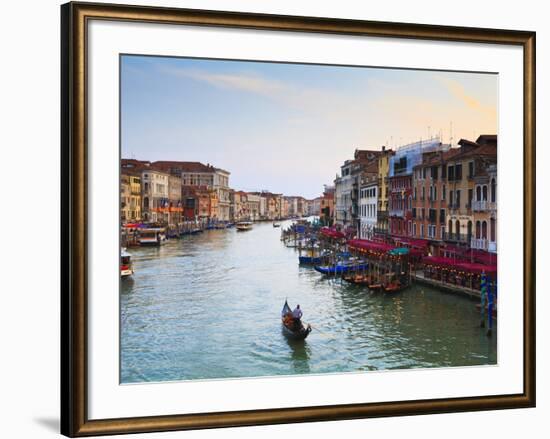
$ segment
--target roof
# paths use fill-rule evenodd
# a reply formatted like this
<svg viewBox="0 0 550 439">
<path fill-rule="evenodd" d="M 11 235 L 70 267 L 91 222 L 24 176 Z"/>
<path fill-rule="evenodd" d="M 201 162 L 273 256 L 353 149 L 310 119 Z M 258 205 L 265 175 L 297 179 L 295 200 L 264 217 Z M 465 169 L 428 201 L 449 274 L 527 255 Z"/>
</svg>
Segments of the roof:
<svg viewBox="0 0 550 439">
<path fill-rule="evenodd" d="M 217 169 L 211 165 L 205 165 L 200 162 L 174 161 L 156 161 L 151 164 L 152 167 L 163 170 L 177 169 L 183 172 L 214 173 Z"/>
<path fill-rule="evenodd" d="M 151 164 L 152 163 L 148 161 L 144 161 L 133 159 L 122 158 L 121 160 L 121 164 L 120 165 L 122 169 L 127 170 L 131 169 L 138 170 L 149 168 Z"/>
</svg>

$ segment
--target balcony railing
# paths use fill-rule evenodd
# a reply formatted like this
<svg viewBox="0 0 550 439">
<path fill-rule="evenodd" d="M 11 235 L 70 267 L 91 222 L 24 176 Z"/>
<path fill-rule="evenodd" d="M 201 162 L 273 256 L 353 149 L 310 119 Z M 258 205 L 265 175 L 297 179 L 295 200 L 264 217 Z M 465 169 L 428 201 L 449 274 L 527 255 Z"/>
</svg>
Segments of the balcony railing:
<svg viewBox="0 0 550 439">
<path fill-rule="evenodd" d="M 486 239 L 480 239 L 472 238 L 470 244 L 471 248 L 476 249 L 483 250 L 487 250 L 488 248 L 488 240 Z"/>
<path fill-rule="evenodd" d="M 497 209 L 497 203 L 495 202 L 490 202 L 486 200 L 477 200 L 472 202 L 472 206 L 474 211 L 478 212 L 483 211 L 493 211 Z"/>
<path fill-rule="evenodd" d="M 467 234 L 451 233 L 445 232 L 444 235 L 444 240 L 449 241 L 459 242 L 463 242 L 467 243 L 469 241 L 469 237 Z"/>
</svg>

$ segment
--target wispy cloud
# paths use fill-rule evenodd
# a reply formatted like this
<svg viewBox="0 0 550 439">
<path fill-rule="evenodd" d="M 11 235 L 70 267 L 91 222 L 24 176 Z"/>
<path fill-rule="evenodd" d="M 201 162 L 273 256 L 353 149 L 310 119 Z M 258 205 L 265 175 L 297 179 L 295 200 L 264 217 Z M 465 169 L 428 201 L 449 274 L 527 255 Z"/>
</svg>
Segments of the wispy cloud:
<svg viewBox="0 0 550 439">
<path fill-rule="evenodd" d="M 357 106 L 362 105 L 358 95 L 353 96 L 345 95 L 333 91 L 306 86 L 289 81 L 283 81 L 265 77 L 253 72 L 217 73 L 197 69 L 166 67 L 162 67 L 163 72 L 179 77 L 187 78 L 206 83 L 221 89 L 241 91 L 263 97 L 275 102 L 312 115 L 334 117 L 345 109 L 349 111 L 350 103 L 356 102 Z"/>
<path fill-rule="evenodd" d="M 483 113 L 491 118 L 496 119 L 496 106 L 492 105 L 484 105 L 476 98 L 469 93 L 461 83 L 453 79 L 436 75 L 435 77 L 439 83 L 441 83 L 453 97 L 470 109 L 476 111 Z"/>
</svg>

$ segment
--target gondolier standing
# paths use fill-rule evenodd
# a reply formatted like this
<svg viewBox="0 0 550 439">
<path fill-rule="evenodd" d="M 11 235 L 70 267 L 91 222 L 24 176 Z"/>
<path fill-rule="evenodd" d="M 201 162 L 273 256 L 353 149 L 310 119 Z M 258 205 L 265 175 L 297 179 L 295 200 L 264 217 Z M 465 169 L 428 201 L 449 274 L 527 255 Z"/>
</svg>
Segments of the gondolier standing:
<svg viewBox="0 0 550 439">
<path fill-rule="evenodd" d="M 300 307 L 299 303 L 294 310 L 292 312 L 292 317 L 295 319 L 300 320 L 303 314 L 300 308 Z"/>
</svg>

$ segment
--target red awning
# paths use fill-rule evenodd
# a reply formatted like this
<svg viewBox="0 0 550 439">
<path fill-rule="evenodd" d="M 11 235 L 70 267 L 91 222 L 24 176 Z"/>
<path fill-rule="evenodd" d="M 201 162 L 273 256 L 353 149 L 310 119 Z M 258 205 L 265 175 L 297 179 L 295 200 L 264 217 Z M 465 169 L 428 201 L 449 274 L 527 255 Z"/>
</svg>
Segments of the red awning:
<svg viewBox="0 0 550 439">
<path fill-rule="evenodd" d="M 395 247 L 389 244 L 360 239 L 354 239 L 348 241 L 348 246 L 352 249 L 365 250 L 379 252 L 386 252 L 395 248 Z"/>
<path fill-rule="evenodd" d="M 394 240 L 397 244 L 397 242 L 405 244 L 413 248 L 423 249 L 429 246 L 429 241 L 424 239 L 415 239 L 403 237 L 395 237 Z"/>
<path fill-rule="evenodd" d="M 320 232 L 323 236 L 336 239 L 344 238 L 346 236 L 341 232 L 340 232 L 333 228 L 323 227 Z"/>
<path fill-rule="evenodd" d="M 430 256 L 423 258 L 423 262 L 427 265 L 445 266 L 445 267 L 472 273 L 480 274 L 484 272 L 488 275 L 497 275 L 497 265 L 488 265 L 476 263 L 472 263 L 463 261 L 458 261 L 454 258 L 438 257 Z"/>
</svg>

